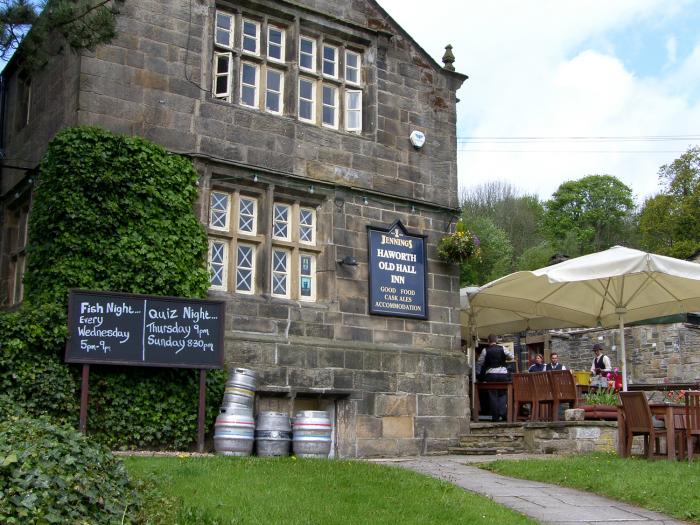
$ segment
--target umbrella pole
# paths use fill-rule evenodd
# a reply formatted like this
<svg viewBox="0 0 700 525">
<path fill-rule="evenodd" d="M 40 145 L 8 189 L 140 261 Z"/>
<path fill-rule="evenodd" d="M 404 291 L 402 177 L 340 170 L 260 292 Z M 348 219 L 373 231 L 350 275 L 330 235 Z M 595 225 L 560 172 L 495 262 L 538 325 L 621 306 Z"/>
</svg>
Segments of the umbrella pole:
<svg viewBox="0 0 700 525">
<path fill-rule="evenodd" d="M 627 379 L 626 356 L 625 342 L 624 331 L 624 316 L 620 314 L 619 321 L 619 333 L 620 337 L 621 359 L 622 381 L 623 391 L 626 392 L 628 388 Z"/>
</svg>

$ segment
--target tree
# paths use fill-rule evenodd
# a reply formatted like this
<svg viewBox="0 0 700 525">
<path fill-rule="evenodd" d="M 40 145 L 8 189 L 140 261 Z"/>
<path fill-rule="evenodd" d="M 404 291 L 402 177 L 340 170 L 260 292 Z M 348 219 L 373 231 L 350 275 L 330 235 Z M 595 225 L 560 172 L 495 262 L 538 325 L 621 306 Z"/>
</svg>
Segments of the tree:
<svg viewBox="0 0 700 525">
<path fill-rule="evenodd" d="M 700 147 L 692 147 L 671 163 L 662 166 L 659 170 L 659 180 L 663 190 L 659 194 L 646 200 L 640 213 L 639 222 L 642 246 L 648 250 L 663 254 L 686 259 L 700 248 Z"/>
<path fill-rule="evenodd" d="M 513 248 L 505 231 L 494 224 L 492 220 L 487 217 L 476 217 L 474 218 L 463 218 L 466 222 L 468 228 L 479 237 L 481 254 L 480 258 L 474 258 L 462 264 L 460 274 L 461 285 L 480 285 L 512 272 Z"/>
<path fill-rule="evenodd" d="M 608 175 L 590 175 L 576 181 L 568 181 L 561 184 L 550 200 L 545 202 L 545 211 L 542 231 L 549 241 L 555 246 L 559 247 L 569 239 L 574 241 L 567 254 L 573 256 L 599 251 L 616 244 L 628 244 L 630 229 L 634 224 L 634 205 L 631 189 L 615 177 Z"/>
<path fill-rule="evenodd" d="M 93 49 L 99 44 L 108 42 L 114 37 L 116 29 L 116 3 L 109 0 L 46 0 L 38 2 L 29 0 L 0 0 L 0 56 L 6 61 L 16 50 L 19 56 L 20 68 L 27 71 L 41 69 L 51 56 L 62 53 L 66 44 L 72 50 Z"/>
<path fill-rule="evenodd" d="M 500 181 L 492 181 L 463 191 L 461 200 L 464 213 L 466 218 L 487 217 L 492 220 L 494 224 L 506 232 L 513 248 L 514 257 L 520 256 L 527 249 L 540 243 L 542 239 L 539 233 L 539 225 L 543 211 L 542 205 L 536 195 L 524 195 L 509 183 Z"/>
</svg>

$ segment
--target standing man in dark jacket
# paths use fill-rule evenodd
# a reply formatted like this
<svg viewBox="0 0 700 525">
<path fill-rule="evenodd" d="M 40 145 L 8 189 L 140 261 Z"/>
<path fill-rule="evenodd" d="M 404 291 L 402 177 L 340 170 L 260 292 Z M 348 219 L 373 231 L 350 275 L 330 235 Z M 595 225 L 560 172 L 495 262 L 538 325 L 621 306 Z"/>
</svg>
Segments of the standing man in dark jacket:
<svg viewBox="0 0 700 525">
<path fill-rule="evenodd" d="M 494 334 L 490 334 L 488 337 L 489 346 L 482 352 L 479 358 L 479 363 L 484 374 L 483 379 L 484 382 L 504 382 L 509 380 L 508 372 L 506 366 L 507 359 L 514 359 L 513 354 L 509 352 L 497 343 L 498 337 Z M 506 405 L 507 394 L 506 390 L 488 390 L 489 396 L 490 411 L 494 422 L 498 422 L 499 420 L 506 421 L 508 408 Z"/>
</svg>

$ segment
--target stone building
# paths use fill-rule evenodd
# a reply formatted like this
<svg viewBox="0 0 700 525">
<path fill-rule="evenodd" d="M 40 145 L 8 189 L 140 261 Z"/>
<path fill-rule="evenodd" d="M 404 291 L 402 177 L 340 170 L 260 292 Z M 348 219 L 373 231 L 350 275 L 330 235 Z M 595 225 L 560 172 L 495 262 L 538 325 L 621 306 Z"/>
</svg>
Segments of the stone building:
<svg viewBox="0 0 700 525">
<path fill-rule="evenodd" d="M 666 383 L 697 384 L 700 379 L 700 319 L 697 314 L 686 314 L 674 317 L 683 319 L 661 319 L 655 324 L 639 324 L 625 327 L 625 346 L 627 358 L 627 375 L 629 384 L 661 384 Z M 593 357 L 592 346 L 596 343 L 602 344 L 606 355 L 611 359 L 612 366 L 621 368 L 619 350 L 620 349 L 619 329 L 599 330 L 590 329 L 558 334 L 550 332 L 551 350 L 559 353 L 560 361 L 575 370 L 590 370 Z"/>
<path fill-rule="evenodd" d="M 436 260 L 435 243 L 453 227 L 458 211 L 456 151 L 456 92 L 467 77 L 454 71 L 449 49 L 443 67 L 435 62 L 376 2 L 314 0 L 168 1 L 147 0 L 122 3 L 116 39 L 92 52 L 59 55 L 32 77 L 21 76 L 12 60 L 3 73 L 2 247 L 0 265 L 2 300 L 6 306 L 21 302 L 27 225 L 35 169 L 52 135 L 66 126 L 91 125 L 149 138 L 171 151 L 191 157 L 199 174 L 201 192 L 196 210 L 210 237 L 211 297 L 226 300 L 226 365 L 251 367 L 262 374 L 258 408 L 320 408 L 330 410 L 335 418 L 335 453 L 343 457 L 415 454 L 423 449 L 438 450 L 455 443 L 468 424 L 467 362 L 460 350 L 458 269 Z M 427 257 L 425 272 L 426 304 L 421 316 L 369 314 L 368 226 L 390 229 L 389 235 L 424 235 Z M 412 134 L 426 141 L 422 147 L 413 146 L 408 137 Z"/>
</svg>

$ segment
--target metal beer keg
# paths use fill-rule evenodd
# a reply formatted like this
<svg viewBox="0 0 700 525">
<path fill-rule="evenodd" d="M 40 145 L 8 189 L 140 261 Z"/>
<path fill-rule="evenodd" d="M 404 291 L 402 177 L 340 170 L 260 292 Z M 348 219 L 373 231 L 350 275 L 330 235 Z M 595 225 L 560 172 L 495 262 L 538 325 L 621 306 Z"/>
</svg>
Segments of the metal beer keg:
<svg viewBox="0 0 700 525">
<path fill-rule="evenodd" d="M 222 407 L 222 411 L 229 411 L 229 407 L 233 409 L 240 408 L 246 408 L 252 411 L 254 397 L 257 386 L 257 373 L 253 370 L 242 368 L 235 368 L 231 373 L 225 385 Z"/>
<path fill-rule="evenodd" d="M 290 419 L 287 413 L 268 411 L 258 413 L 258 415 L 255 431 L 256 452 L 258 456 L 268 457 L 273 456 L 285 456 L 289 455 L 291 436 L 291 430 Z"/>
<path fill-rule="evenodd" d="M 323 411 L 301 411 L 296 414 L 292 426 L 293 431 L 292 435 L 293 451 L 296 456 L 308 458 L 327 458 L 331 449 L 331 441 L 332 425 L 327 412 Z"/>
<path fill-rule="evenodd" d="M 238 456 L 249 456 L 252 452 L 254 441 L 254 429 L 255 423 L 251 410 L 242 408 L 240 409 L 229 408 L 226 412 L 222 412 L 216 419 L 215 424 L 214 443 L 216 452 L 221 455 Z"/>
</svg>

